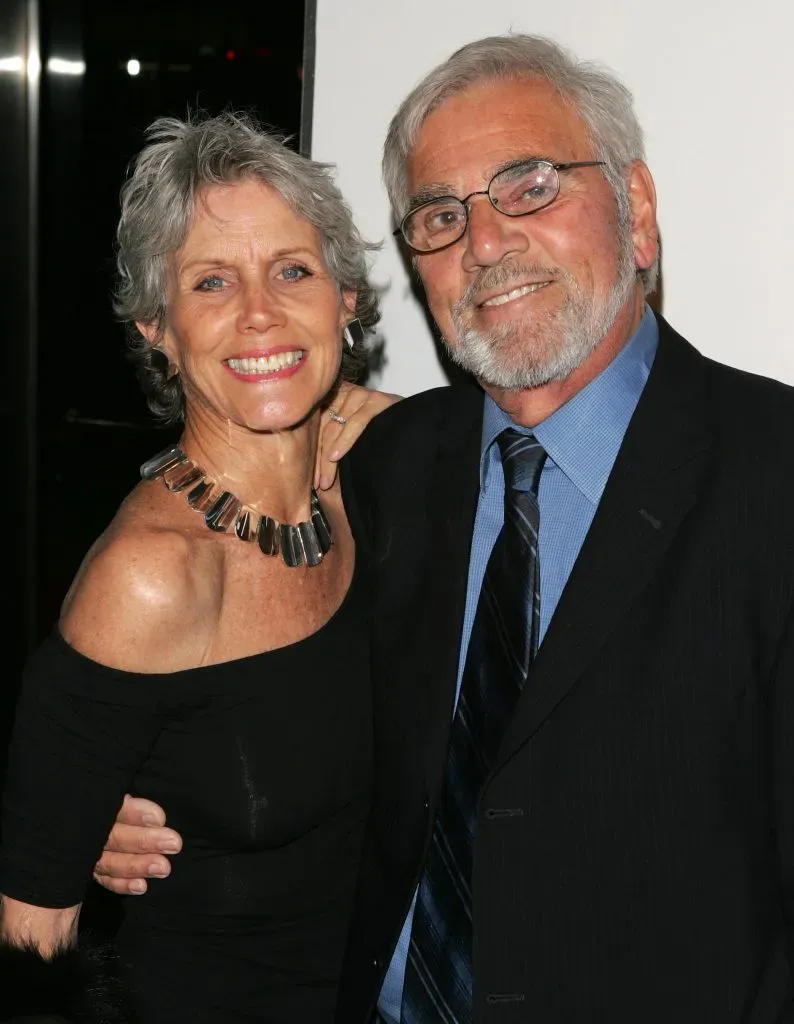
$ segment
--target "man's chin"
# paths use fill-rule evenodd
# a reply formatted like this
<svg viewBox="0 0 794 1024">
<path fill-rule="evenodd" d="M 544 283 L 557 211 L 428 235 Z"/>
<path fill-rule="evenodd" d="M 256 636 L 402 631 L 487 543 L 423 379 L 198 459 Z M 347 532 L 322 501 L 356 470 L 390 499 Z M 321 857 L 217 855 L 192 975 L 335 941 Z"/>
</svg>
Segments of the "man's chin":
<svg viewBox="0 0 794 1024">
<path fill-rule="evenodd" d="M 529 390 L 564 381 L 591 355 L 593 347 L 585 335 L 557 337 L 555 345 L 549 345 L 549 333 L 543 339 L 526 331 L 508 338 L 492 338 L 470 332 L 467 338 L 454 349 L 449 349 L 454 362 L 475 377 L 484 387 L 508 390 Z"/>
<path fill-rule="evenodd" d="M 519 391 L 534 390 L 551 383 L 558 379 L 554 372 L 545 366 L 536 366 L 528 367 L 524 366 L 519 369 L 507 369 L 499 371 L 485 371 L 482 375 L 477 375 L 477 379 L 481 386 L 489 390 L 510 391 Z"/>
<path fill-rule="evenodd" d="M 474 376 L 482 386 L 507 390 L 523 390 L 537 388 L 558 379 L 557 370 L 558 359 L 553 357 L 527 361 L 526 356 L 518 362 L 507 360 L 494 360 L 491 353 L 486 351 L 474 352 L 467 350 L 450 352 L 455 363 L 463 369 Z"/>
</svg>

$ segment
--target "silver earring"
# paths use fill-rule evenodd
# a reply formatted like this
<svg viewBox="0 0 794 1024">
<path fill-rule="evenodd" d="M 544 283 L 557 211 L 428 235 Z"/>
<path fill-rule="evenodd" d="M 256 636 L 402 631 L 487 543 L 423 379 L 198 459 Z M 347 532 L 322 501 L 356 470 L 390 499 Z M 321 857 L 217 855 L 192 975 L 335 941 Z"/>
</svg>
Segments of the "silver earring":
<svg viewBox="0 0 794 1024">
<path fill-rule="evenodd" d="M 343 332 L 343 336 L 348 345 L 351 350 L 358 344 L 362 343 L 364 339 L 364 331 L 359 319 L 355 318 L 348 323 Z"/>
</svg>

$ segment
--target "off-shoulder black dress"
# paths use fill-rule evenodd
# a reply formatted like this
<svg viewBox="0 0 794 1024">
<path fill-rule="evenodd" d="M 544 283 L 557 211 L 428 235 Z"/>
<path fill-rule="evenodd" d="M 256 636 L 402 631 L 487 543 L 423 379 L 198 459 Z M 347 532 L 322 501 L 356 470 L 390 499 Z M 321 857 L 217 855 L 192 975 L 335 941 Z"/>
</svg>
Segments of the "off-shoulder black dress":
<svg viewBox="0 0 794 1024">
<path fill-rule="evenodd" d="M 160 802 L 185 841 L 168 880 L 151 882 L 148 895 L 127 899 L 125 920 L 118 938 L 121 962 L 127 966 L 141 1024 L 233 1024 L 246 1021 L 273 1024 L 327 1024 L 332 1016 L 371 784 L 371 714 L 365 586 L 358 570 L 341 607 L 318 633 L 287 647 L 235 661 L 169 674 L 131 674 L 103 666 L 74 651 L 56 631 L 34 657 L 27 670 L 11 748 L 4 804 L 0 891 L 36 906 L 61 907 L 79 903 L 125 791 Z"/>
</svg>

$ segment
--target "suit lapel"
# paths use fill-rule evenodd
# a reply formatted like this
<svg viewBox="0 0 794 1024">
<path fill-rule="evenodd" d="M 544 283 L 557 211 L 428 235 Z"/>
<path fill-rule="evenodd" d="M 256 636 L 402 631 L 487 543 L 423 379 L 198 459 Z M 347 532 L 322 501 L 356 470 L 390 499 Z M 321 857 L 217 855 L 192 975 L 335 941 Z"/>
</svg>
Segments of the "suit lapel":
<svg viewBox="0 0 794 1024">
<path fill-rule="evenodd" d="M 434 475 L 427 494 L 428 549 L 425 563 L 428 567 L 419 608 L 424 610 L 418 645 L 422 658 L 422 730 L 429 792 L 433 794 L 443 770 L 455 698 L 458 664 L 465 606 L 471 545 L 479 491 L 479 474 L 483 400 L 481 391 L 467 388 L 460 391 L 460 409 L 439 426 Z"/>
<path fill-rule="evenodd" d="M 651 374 L 639 402 L 586 539 L 537 656 L 515 714 L 503 740 L 497 764 L 497 771 L 531 736 L 567 694 L 651 578 L 695 499 L 711 438 L 700 417 L 702 358 L 661 320 L 659 347 Z"/>
</svg>

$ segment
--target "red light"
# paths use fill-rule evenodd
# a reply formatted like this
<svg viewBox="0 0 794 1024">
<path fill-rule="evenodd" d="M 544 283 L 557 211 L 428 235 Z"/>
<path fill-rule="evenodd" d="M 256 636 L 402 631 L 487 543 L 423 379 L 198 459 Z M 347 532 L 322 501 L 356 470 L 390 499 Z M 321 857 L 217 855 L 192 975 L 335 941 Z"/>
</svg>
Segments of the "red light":
<svg viewBox="0 0 794 1024">
<path fill-rule="evenodd" d="M 228 49 L 226 52 L 226 61 L 232 61 L 236 59 L 236 51 L 233 49 Z"/>
</svg>

